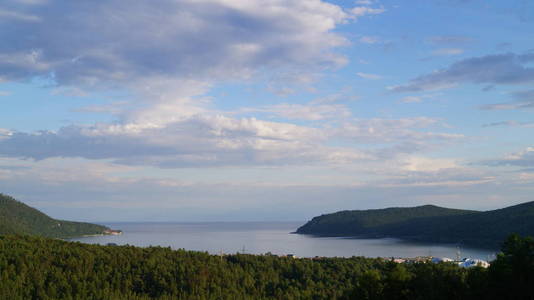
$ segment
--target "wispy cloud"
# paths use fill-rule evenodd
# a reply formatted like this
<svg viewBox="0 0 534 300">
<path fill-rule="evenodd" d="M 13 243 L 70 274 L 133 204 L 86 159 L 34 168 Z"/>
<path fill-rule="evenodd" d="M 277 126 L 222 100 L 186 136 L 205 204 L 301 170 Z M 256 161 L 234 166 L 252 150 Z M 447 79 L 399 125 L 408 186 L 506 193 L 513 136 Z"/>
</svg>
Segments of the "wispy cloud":
<svg viewBox="0 0 534 300">
<path fill-rule="evenodd" d="M 447 46 L 462 45 L 472 42 L 473 40 L 472 38 L 465 36 L 443 35 L 439 36 L 434 36 L 427 38 L 427 42 L 428 42 L 435 45 L 443 45 Z"/>
<path fill-rule="evenodd" d="M 495 110 L 530 109 L 534 108 L 534 89 L 530 90 L 527 90 L 515 92 L 511 94 L 513 101 L 501 103 L 484 105 L 484 106 L 480 107 L 485 110 Z"/>
<path fill-rule="evenodd" d="M 0 9 L 0 24 L 7 20 L 17 21 L 28 22 L 40 22 L 41 18 L 37 16 L 23 13 L 14 11 L 4 10 Z"/>
<path fill-rule="evenodd" d="M 422 97 L 418 96 L 407 96 L 403 98 L 400 101 L 404 103 L 418 103 L 423 101 Z"/>
<path fill-rule="evenodd" d="M 412 96 L 407 96 L 400 99 L 400 102 L 407 103 L 417 103 L 422 102 L 426 99 L 429 99 L 434 98 L 440 95 L 441 94 L 422 94 L 424 95 Z"/>
<path fill-rule="evenodd" d="M 515 109 L 529 109 L 534 108 L 534 89 L 530 90 L 520 91 L 512 93 L 512 97 L 513 101 L 505 103 L 495 104 L 490 104 L 482 107 L 482 109 L 496 110 Z"/>
<path fill-rule="evenodd" d="M 378 80 L 384 78 L 380 75 L 368 73 L 358 72 L 359 73 L 355 73 L 360 77 L 366 79 L 374 80 Z"/>
<path fill-rule="evenodd" d="M 241 112 L 246 113 L 257 112 L 273 114 L 272 115 L 290 120 L 300 120 L 315 121 L 331 119 L 335 119 L 337 120 L 349 117 L 351 116 L 351 112 L 345 105 L 330 103 L 323 104 L 317 103 L 300 104 L 284 103 L 274 105 L 255 108 L 247 108 L 241 109 Z"/>
<path fill-rule="evenodd" d="M 375 15 L 384 13 L 386 11 L 383 7 L 377 8 L 373 8 L 366 6 L 358 6 L 360 7 L 355 7 L 350 10 L 353 16 L 357 17 L 362 17 L 368 15 Z"/>
<path fill-rule="evenodd" d="M 375 44 L 381 42 L 380 38 L 375 36 L 363 36 L 359 38 L 359 42 L 366 44 Z"/>
<path fill-rule="evenodd" d="M 515 153 L 511 153 L 500 159 L 488 160 L 481 163 L 492 166 L 516 166 L 520 167 L 529 168 L 534 167 L 534 147 L 528 147 L 521 151 Z"/>
<path fill-rule="evenodd" d="M 377 1 L 375 0 L 359 0 L 355 1 L 356 4 L 363 5 L 371 5 L 375 3 Z"/>
<path fill-rule="evenodd" d="M 526 54 L 518 54 L 508 53 L 506 54 L 489 55 L 485 56 L 463 59 L 445 68 L 414 78 L 407 84 L 390 87 L 390 90 L 397 92 L 411 92 L 437 90 L 441 89 L 450 88 L 459 84 L 471 83 L 478 84 L 510 85 L 515 84 L 525 84 L 534 82 L 534 68 L 529 66 L 530 62 L 534 61 L 534 54 L 530 53 Z"/>
<path fill-rule="evenodd" d="M 464 50 L 460 48 L 441 48 L 433 51 L 432 50 L 432 55 L 439 56 L 447 56 L 458 55 L 464 53 Z"/>
<path fill-rule="evenodd" d="M 511 121 L 507 121 L 495 122 L 482 125 L 484 127 L 497 127 L 506 126 L 517 127 L 530 128 L 534 128 L 534 122 L 522 122 L 510 120 Z"/>
</svg>

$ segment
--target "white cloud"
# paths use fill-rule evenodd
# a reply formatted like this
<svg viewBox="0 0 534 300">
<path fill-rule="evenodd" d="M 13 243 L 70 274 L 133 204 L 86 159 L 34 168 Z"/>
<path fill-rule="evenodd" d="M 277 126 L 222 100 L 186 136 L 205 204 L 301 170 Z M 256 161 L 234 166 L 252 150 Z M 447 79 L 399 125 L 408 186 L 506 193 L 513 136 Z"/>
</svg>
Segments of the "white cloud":
<svg viewBox="0 0 534 300">
<path fill-rule="evenodd" d="M 506 156 L 504 160 L 501 162 L 505 163 L 507 162 L 508 164 L 515 165 L 534 166 L 534 147 L 527 147 L 527 148 L 519 152 L 510 154 Z"/>
<path fill-rule="evenodd" d="M 275 0 L 239 1 L 214 0 L 198 1 L 180 1 L 160 0 L 156 6 L 152 1 L 138 1 L 134 4 L 113 0 L 114 1 L 85 3 L 77 1 L 57 1 L 42 3 L 38 5 L 12 4 L 12 11 L 0 11 L 1 16 L 41 22 L 12 22 L 11 26 L 0 28 L 0 39 L 4 41 L 0 46 L 0 78 L 7 80 L 24 80 L 38 76 L 47 77 L 53 74 L 53 79 L 57 84 L 84 87 L 114 88 L 118 86 L 134 88 L 162 79 L 211 81 L 235 78 L 248 78 L 261 68 L 315 68 L 334 67 L 345 62 L 345 58 L 331 50 L 348 42 L 341 35 L 332 32 L 336 25 L 350 19 L 349 15 L 338 6 L 317 0 L 301 0 L 288 2 Z M 30 35 L 36 38 L 29 39 L 21 38 Z"/>
<path fill-rule="evenodd" d="M 0 28 L 0 38 L 17 41 L 8 47 L 6 43 L 0 45 L 0 75 L 3 79 L 15 81 L 50 75 L 58 86 L 56 92 L 78 92 L 87 88 L 124 88 L 135 95 L 133 100 L 98 106 L 87 106 L 80 110 L 113 113 L 116 117 L 116 122 L 67 126 L 58 130 L 29 133 L 14 131 L 1 137 L 0 155 L 41 160 L 61 157 L 111 161 L 124 165 L 141 165 L 168 168 L 252 165 L 256 166 L 314 164 L 334 164 L 376 159 L 378 150 L 381 158 L 393 157 L 399 153 L 418 151 L 424 135 L 431 143 L 446 137 L 442 134 L 417 132 L 409 127 L 421 125 L 422 120 L 352 120 L 347 107 L 334 101 L 319 100 L 304 104 L 285 103 L 248 109 L 292 120 L 318 121 L 327 120 L 315 127 L 247 118 L 234 118 L 235 112 L 220 112 L 212 108 L 212 100 L 205 95 L 215 83 L 233 79 L 248 79 L 263 71 L 265 76 L 282 73 L 278 80 L 305 85 L 312 83 L 324 67 L 335 67 L 347 61 L 334 50 L 348 42 L 340 34 L 333 32 L 336 26 L 355 17 L 383 13 L 383 8 L 356 8 L 347 14 L 341 7 L 317 0 L 281 1 L 277 0 L 235 1 L 226 0 L 178 1 L 162 0 L 155 6 L 150 0 L 131 3 L 114 0 L 106 3 L 91 3 L 92 15 L 85 14 L 86 8 L 82 2 L 48 2 L 24 7 L 24 11 L 43 19 L 39 27 L 30 22 L 15 23 L 15 31 Z M 357 149 L 363 143 L 376 143 L 376 148 L 382 148 L 382 143 L 403 144 L 386 154 L 380 149 Z M 418 141 L 415 148 L 404 143 L 411 137 Z M 288 92 L 294 87 L 274 84 Z M 336 139 L 342 140 L 345 146 L 333 146 Z M 20 39 L 30 33 L 36 39 Z M 377 78 L 377 74 L 362 74 L 368 78 Z M 370 37 L 362 37 L 362 41 L 373 42 Z"/>
<path fill-rule="evenodd" d="M 372 0 L 358 0 L 354 2 L 357 4 L 362 5 L 371 5 L 375 2 Z"/>
<path fill-rule="evenodd" d="M 322 139 L 322 133 L 312 128 L 307 128 L 285 123 L 276 123 L 257 120 L 253 118 L 241 119 L 233 119 L 218 115 L 210 116 L 192 115 L 194 116 L 183 116 L 181 120 L 163 124 L 153 123 L 100 124 L 89 127 L 72 126 L 63 128 L 56 132 L 41 132 L 30 134 L 16 132 L 1 140 L 1 155 L 42 159 L 50 157 L 82 157 L 90 159 L 112 159 L 121 164 L 134 165 L 153 165 L 165 168 L 191 166 L 269 164 L 288 164 L 324 160 L 328 153 L 325 148 L 316 143 Z"/>
<path fill-rule="evenodd" d="M 89 89 L 125 89 L 134 95 L 127 105 L 120 101 L 105 105 L 87 105 L 82 111 L 113 113 L 116 117 L 116 122 L 64 127 L 58 130 L 31 133 L 15 132 L 2 138 L 2 155 L 30 158 L 39 160 L 56 157 L 79 157 L 101 160 L 106 159 L 129 165 L 140 164 L 171 168 L 187 166 L 296 164 L 303 162 L 334 161 L 366 156 L 363 152 L 349 147 L 343 149 L 324 145 L 325 129 L 258 120 L 254 118 L 231 118 L 232 113 L 221 113 L 213 109 L 211 99 L 205 95 L 215 83 L 235 79 L 250 79 L 262 72 L 258 78 L 277 74 L 279 80 L 305 85 L 312 83 L 325 68 L 332 68 L 346 63 L 346 58 L 334 50 L 348 43 L 344 37 L 334 31 L 337 25 L 358 17 L 382 13 L 384 8 L 356 8 L 349 12 L 336 5 L 317 0 L 282 1 L 278 0 L 235 1 L 226 0 L 182 1 L 160 0 L 156 6 L 152 1 L 138 1 L 134 3 L 113 0 L 105 3 L 61 1 L 47 2 L 19 1 L 9 7 L 16 13 L 24 12 L 42 20 L 38 25 L 31 22 L 13 22 L 10 28 L 0 27 L 0 38 L 8 42 L 0 44 L 0 78 L 9 81 L 22 81 L 42 76 L 58 85 L 54 92 L 81 95 Z M 283 104 L 260 108 L 266 112 L 294 120 L 322 120 L 351 116 L 345 105 L 330 103 L 310 103 L 305 105 Z M 293 85 L 274 86 L 287 94 L 293 91 Z M 29 35 L 36 37 L 31 39 L 20 38 Z M 85 13 L 90 7 L 92 14 Z"/>
<path fill-rule="evenodd" d="M 386 11 L 383 7 L 377 8 L 373 8 L 366 6 L 358 6 L 360 7 L 355 7 L 350 10 L 353 16 L 357 18 L 360 17 L 362 17 L 368 15 L 375 15 L 384 13 Z"/>
<path fill-rule="evenodd" d="M 415 128 L 426 128 L 432 126 L 440 126 L 439 120 L 425 117 L 418 117 L 416 118 L 388 119 L 361 119 L 343 123 L 340 127 L 331 129 L 334 135 L 341 136 L 348 138 L 355 142 L 362 143 L 416 142 L 433 140 L 450 140 L 461 139 L 465 136 L 458 134 L 438 133 L 413 130 Z"/>
<path fill-rule="evenodd" d="M 8 138 L 13 134 L 12 131 L 2 128 L 0 128 L 0 142 L 2 139 L 6 139 Z"/>
<path fill-rule="evenodd" d="M 174 111 L 174 118 L 166 118 L 163 122 L 140 115 L 136 121 L 112 124 L 101 123 L 90 126 L 66 126 L 55 132 L 50 131 L 31 133 L 6 131 L 0 142 L 0 156 L 30 158 L 38 160 L 56 157 L 79 157 L 98 160 L 111 160 L 118 164 L 155 166 L 161 168 L 203 167 L 216 166 L 242 166 L 328 164 L 345 163 L 354 160 L 391 159 L 403 153 L 419 152 L 434 144 L 462 139 L 463 135 L 425 131 L 420 129 L 440 125 L 439 120 L 423 118 L 352 120 L 344 107 L 335 105 L 286 106 L 275 106 L 265 109 L 288 118 L 312 120 L 333 117 L 333 114 L 343 113 L 347 114 L 345 121 L 338 125 L 334 123 L 319 127 L 301 126 L 288 123 L 263 121 L 253 118 L 234 118 L 208 112 L 192 114 L 186 108 L 185 113 Z M 335 147 L 328 144 L 332 140 L 343 141 L 344 147 Z M 369 148 L 361 145 L 375 145 Z"/>
<path fill-rule="evenodd" d="M 255 108 L 248 108 L 240 110 L 245 113 L 252 112 L 261 112 L 268 113 L 290 120 L 299 120 L 316 121 L 328 119 L 340 119 L 347 118 L 351 116 L 350 110 L 345 105 L 339 104 L 300 104 L 283 103 L 274 105 Z"/>
</svg>

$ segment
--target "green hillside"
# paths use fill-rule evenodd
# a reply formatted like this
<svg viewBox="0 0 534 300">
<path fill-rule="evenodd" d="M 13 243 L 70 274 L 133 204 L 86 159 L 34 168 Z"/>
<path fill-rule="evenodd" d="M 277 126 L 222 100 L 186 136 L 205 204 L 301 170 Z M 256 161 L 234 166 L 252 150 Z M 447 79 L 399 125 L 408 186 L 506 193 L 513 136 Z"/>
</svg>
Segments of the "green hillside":
<svg viewBox="0 0 534 300">
<path fill-rule="evenodd" d="M 430 205 L 408 208 L 391 208 L 371 210 L 345 211 L 320 216 L 313 219 L 298 229 L 296 233 L 330 236 L 379 237 L 393 237 L 426 242 L 455 243 L 473 246 L 497 248 L 502 240 L 512 233 L 516 233 L 524 235 L 534 235 L 534 201 L 497 210 L 483 212 L 443 208 Z"/>
<path fill-rule="evenodd" d="M 0 235 L 5 234 L 18 234 L 37 235 L 45 237 L 63 238 L 70 237 L 93 234 L 101 234 L 107 227 L 99 225 L 87 223 L 58 220 L 52 218 L 43 213 L 38 210 L 33 208 L 6 195 L 0 194 Z"/>
</svg>

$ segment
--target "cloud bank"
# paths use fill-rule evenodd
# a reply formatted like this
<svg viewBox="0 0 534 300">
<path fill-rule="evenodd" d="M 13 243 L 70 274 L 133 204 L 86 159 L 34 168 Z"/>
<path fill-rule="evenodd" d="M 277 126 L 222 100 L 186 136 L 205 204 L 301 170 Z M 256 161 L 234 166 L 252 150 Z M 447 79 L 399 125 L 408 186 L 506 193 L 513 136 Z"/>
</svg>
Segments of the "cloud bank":
<svg viewBox="0 0 534 300">
<path fill-rule="evenodd" d="M 426 118 L 348 120 L 334 127 L 327 126 L 315 127 L 300 126 L 289 123 L 264 121 L 253 118 L 232 118 L 221 115 L 191 115 L 177 121 L 161 124 L 143 122 L 122 124 L 98 124 L 90 126 L 81 126 L 75 125 L 64 127 L 57 131 L 45 131 L 32 133 L 16 132 L 5 130 L 0 141 L 0 156 L 40 160 L 57 157 L 79 157 L 89 159 L 110 159 L 119 164 L 134 165 L 145 165 L 166 168 L 257 165 L 268 165 L 339 164 L 353 163 L 364 160 L 385 159 L 392 159 L 401 154 L 417 152 L 438 144 L 464 139 L 462 135 L 419 130 L 431 126 L 441 126 L 438 120 Z M 329 142 L 343 139 L 345 146 L 331 146 Z"/>
<path fill-rule="evenodd" d="M 332 49 L 347 43 L 346 39 L 331 31 L 340 23 L 354 16 L 337 6 L 318 0 L 281 1 L 277 0 L 235 1 L 224 0 L 182 1 L 159 0 L 127 2 L 116 0 L 102 2 L 57 0 L 31 4 L 17 1 L 6 1 L 0 7 L 0 79 L 6 81 L 27 80 L 36 77 L 44 77 L 59 85 L 114 88 L 118 86 L 136 87 L 164 79 L 209 81 L 251 77 L 259 68 L 281 68 L 294 67 L 317 68 L 335 67 L 344 64 L 346 59 Z"/>
</svg>

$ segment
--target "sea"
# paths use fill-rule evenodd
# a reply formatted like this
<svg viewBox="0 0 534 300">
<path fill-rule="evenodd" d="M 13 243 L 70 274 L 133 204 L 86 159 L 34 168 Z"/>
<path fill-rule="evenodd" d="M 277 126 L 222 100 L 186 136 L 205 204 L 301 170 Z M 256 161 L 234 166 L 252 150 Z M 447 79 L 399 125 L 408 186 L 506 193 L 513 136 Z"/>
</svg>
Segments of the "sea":
<svg viewBox="0 0 534 300">
<path fill-rule="evenodd" d="M 415 243 L 392 238 L 368 239 L 333 237 L 318 237 L 291 233 L 306 222 L 213 222 L 191 223 L 149 223 L 130 222 L 126 223 L 108 223 L 102 224 L 114 229 L 123 230 L 123 235 L 90 236 L 75 238 L 68 240 L 92 244 L 103 244 L 132 245 L 141 247 L 158 246 L 197 251 L 207 252 L 213 254 L 232 254 L 236 253 L 259 254 L 294 255 L 298 257 L 353 257 L 351 256 L 410 258 L 421 256 L 446 257 L 454 259 L 458 258 L 474 258 L 486 260 L 493 260 L 496 254 L 496 250 L 480 249 L 451 244 Z"/>
</svg>

